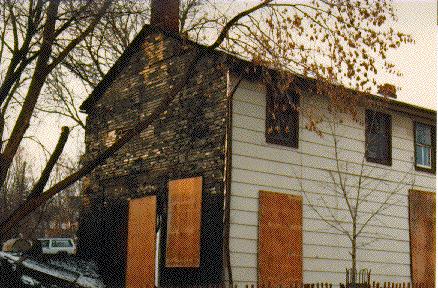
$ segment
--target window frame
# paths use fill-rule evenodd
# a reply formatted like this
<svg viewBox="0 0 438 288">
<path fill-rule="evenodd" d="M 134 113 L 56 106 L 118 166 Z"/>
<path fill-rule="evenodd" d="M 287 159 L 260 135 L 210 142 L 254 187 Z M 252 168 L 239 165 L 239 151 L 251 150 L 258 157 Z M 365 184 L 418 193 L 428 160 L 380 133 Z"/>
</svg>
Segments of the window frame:
<svg viewBox="0 0 438 288">
<path fill-rule="evenodd" d="M 42 247 L 45 248 L 49 248 L 50 246 L 50 240 L 40 240 L 41 244 Z"/>
<path fill-rule="evenodd" d="M 268 130 L 271 123 L 269 116 L 270 112 L 273 108 L 274 104 L 274 100 L 272 96 L 276 94 L 276 90 L 272 84 L 268 84 L 266 87 L 266 106 L 265 129 L 265 137 L 266 143 L 284 146 L 294 148 L 298 148 L 299 144 L 299 110 L 292 111 L 290 120 L 294 121 L 293 126 L 294 124 L 293 131 L 291 131 L 291 137 L 287 138 L 278 136 L 273 136 L 273 133 L 269 133 Z M 289 98 L 287 94 L 292 95 L 293 103 L 296 107 L 300 107 L 300 98 L 299 94 L 290 89 L 283 96 Z"/>
<path fill-rule="evenodd" d="M 365 112 L 365 157 L 368 163 L 369 162 L 375 163 L 387 166 L 392 166 L 392 116 L 389 114 L 374 110 L 368 109 Z M 387 155 L 386 159 L 373 157 L 369 156 L 369 150 L 368 148 L 370 139 L 369 139 L 371 131 L 370 130 L 371 127 L 368 119 L 376 116 L 383 117 L 387 117 L 387 121 L 385 121 L 386 125 L 385 130 L 388 136 L 386 145 Z M 373 113 L 374 115 L 370 114 Z"/>
<path fill-rule="evenodd" d="M 55 239 L 51 241 L 51 247 L 56 248 L 69 248 L 73 247 L 73 243 L 68 239 Z M 62 243 L 66 243 L 68 244 L 67 246 L 62 244 Z"/>
<path fill-rule="evenodd" d="M 436 131 L 435 133 L 436 126 L 435 126 L 418 121 L 414 121 L 413 124 L 413 134 L 414 142 L 413 140 L 414 150 L 414 162 L 415 170 L 418 171 L 426 172 L 435 174 L 436 172 Z M 417 136 L 416 132 L 418 123 L 419 124 L 430 127 L 431 131 L 431 146 L 430 144 L 431 150 L 431 166 L 430 168 L 425 166 L 419 165 L 417 165 Z"/>
</svg>

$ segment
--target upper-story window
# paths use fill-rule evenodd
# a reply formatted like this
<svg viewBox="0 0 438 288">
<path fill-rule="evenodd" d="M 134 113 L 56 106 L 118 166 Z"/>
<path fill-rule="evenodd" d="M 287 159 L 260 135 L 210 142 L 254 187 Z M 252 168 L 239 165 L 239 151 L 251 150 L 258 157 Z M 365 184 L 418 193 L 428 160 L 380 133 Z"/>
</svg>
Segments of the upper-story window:
<svg viewBox="0 0 438 288">
<path fill-rule="evenodd" d="M 267 89 L 266 106 L 266 128 L 265 132 L 266 136 L 266 141 L 269 143 L 281 145 L 296 148 L 298 148 L 299 118 L 298 106 L 299 104 L 299 95 L 291 91 L 284 93 L 279 93 L 274 87 L 269 85 Z"/>
<path fill-rule="evenodd" d="M 435 162 L 434 158 L 435 154 L 434 135 L 434 129 L 432 126 L 420 123 L 415 123 L 415 165 L 418 170 L 424 170 L 434 172 L 435 166 Z"/>
<path fill-rule="evenodd" d="M 367 161 L 381 164 L 390 166 L 392 164 L 391 135 L 391 116 L 380 112 L 370 110 L 366 110 L 365 125 L 366 123 L 365 134 L 366 138 L 365 155 Z"/>
</svg>

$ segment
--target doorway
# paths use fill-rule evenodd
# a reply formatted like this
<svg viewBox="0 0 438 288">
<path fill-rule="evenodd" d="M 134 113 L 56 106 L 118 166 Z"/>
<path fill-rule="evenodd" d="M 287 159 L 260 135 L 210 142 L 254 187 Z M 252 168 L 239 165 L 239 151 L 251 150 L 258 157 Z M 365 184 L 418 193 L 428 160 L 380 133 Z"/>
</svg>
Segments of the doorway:
<svg viewBox="0 0 438 288">
<path fill-rule="evenodd" d="M 149 196 L 141 198 L 129 200 L 128 217 L 127 249 L 126 272 L 126 287 L 131 288 L 155 287 L 156 261 L 156 207 L 157 201 L 156 196 Z"/>
</svg>

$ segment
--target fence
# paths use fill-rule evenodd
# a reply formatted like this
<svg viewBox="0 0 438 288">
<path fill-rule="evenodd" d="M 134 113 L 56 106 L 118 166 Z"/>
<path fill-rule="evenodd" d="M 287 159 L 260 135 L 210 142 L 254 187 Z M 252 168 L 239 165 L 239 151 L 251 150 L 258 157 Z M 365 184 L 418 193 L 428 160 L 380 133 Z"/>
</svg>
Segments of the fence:
<svg viewBox="0 0 438 288">
<path fill-rule="evenodd" d="M 382 284 L 379 282 L 375 282 L 368 284 L 358 284 L 357 287 L 372 288 L 432 288 L 436 286 L 434 284 L 430 285 L 419 283 L 413 284 L 404 282 L 400 283 L 390 282 L 383 282 Z M 340 288 L 351 287 L 349 286 L 345 286 L 344 284 L 340 284 Z M 359 285 L 363 285 L 364 286 L 359 286 Z"/>
<path fill-rule="evenodd" d="M 326 283 L 320 283 L 306 284 L 292 283 L 288 285 L 273 286 L 273 285 L 266 284 L 268 285 L 242 285 L 241 286 L 237 285 L 234 285 L 231 287 L 236 288 L 332 288 L 332 284 Z"/>
<path fill-rule="evenodd" d="M 26 256 L 22 258 L 6 253 L 0 252 L 0 287 L 4 287 L 13 288 L 22 287 L 21 278 L 24 274 L 34 279 L 48 287 L 52 286 L 69 288 L 76 287 L 84 287 L 79 283 L 91 283 L 92 278 L 57 267 L 45 263 L 41 268 L 36 262 L 28 263 Z M 336 287 L 345 288 L 432 288 L 436 285 L 388 282 L 374 282 L 370 283 L 353 285 L 340 283 L 339 286 L 327 283 L 293 283 L 285 285 L 257 284 L 250 284 L 240 285 L 227 283 L 187 285 L 164 286 L 167 288 L 332 288 Z M 111 285 L 107 287 L 115 287 Z M 121 286 L 114 286 L 118 288 Z"/>
<path fill-rule="evenodd" d="M 436 285 L 419 284 L 419 283 L 415 284 L 403 282 L 402 283 L 398 282 L 383 282 L 381 283 L 375 281 L 369 284 L 356 284 L 356 288 L 432 288 Z M 283 285 L 277 286 L 256 284 L 238 285 L 233 285 L 229 287 L 236 288 L 331 288 L 335 286 L 333 284 L 325 283 L 300 284 L 297 283 L 293 283 L 289 285 Z M 348 285 L 341 283 L 339 285 L 340 288 L 353 288 L 352 284 Z M 210 286 L 203 286 L 206 287 L 214 288 L 225 287 L 219 285 L 214 287 Z"/>
</svg>

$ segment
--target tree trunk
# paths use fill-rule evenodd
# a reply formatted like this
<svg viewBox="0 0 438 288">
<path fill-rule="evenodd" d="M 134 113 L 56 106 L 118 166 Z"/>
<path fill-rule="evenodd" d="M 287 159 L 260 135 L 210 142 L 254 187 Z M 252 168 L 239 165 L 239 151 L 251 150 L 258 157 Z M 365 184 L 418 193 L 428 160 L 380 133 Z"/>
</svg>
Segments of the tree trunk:
<svg viewBox="0 0 438 288">
<path fill-rule="evenodd" d="M 227 35 L 230 29 L 242 18 L 268 5 L 273 0 L 265 0 L 265 1 L 247 10 L 241 12 L 231 19 L 222 29 L 216 41 L 211 46 L 196 46 L 195 54 L 187 68 L 179 85 L 174 86 L 169 93 L 164 96 L 157 108 L 144 120 L 138 123 L 132 128 L 127 131 L 111 146 L 99 154 L 92 160 L 86 164 L 80 169 L 54 185 L 46 191 L 25 201 L 2 222 L 0 224 L 0 238 L 5 238 L 9 234 L 11 229 L 15 226 L 25 217 L 43 204 L 49 199 L 64 189 L 65 189 L 92 171 L 115 153 L 131 139 L 145 129 L 166 110 L 177 94 L 186 86 L 189 81 L 195 74 L 195 69 L 198 62 L 208 51 L 212 51 L 219 47 Z M 17 122 L 24 126 L 24 130 L 16 124 L 11 134 L 11 138 L 8 143 L 3 154 L 0 154 L 0 185 L 4 182 L 7 171 L 30 121 L 21 121 L 21 117 L 25 120 L 30 120 L 30 115 L 21 115 L 26 111 L 31 113 L 35 105 L 30 105 L 26 102 L 33 100 L 31 104 L 36 104 L 35 99 L 28 100 L 28 95 L 23 106 Z M 35 93 L 33 85 L 40 84 L 41 88 L 45 81 L 37 81 L 33 77 L 29 89 L 28 94 Z M 47 52 L 39 55 L 36 66 L 39 66 L 41 60 Z M 47 65 L 47 60 L 41 73 L 51 69 Z M 50 5 L 59 1 L 51 1 L 48 10 L 56 10 L 55 16 L 58 9 L 50 9 Z M 54 22 L 52 27 L 45 26 L 45 30 L 51 29 L 53 34 Z M 52 43 L 46 44 L 50 50 Z M 43 37 L 43 43 L 45 38 L 52 38 L 50 37 Z M 46 36 L 46 30 L 42 36 Z M 25 106 L 30 106 L 30 110 Z"/>
<path fill-rule="evenodd" d="M 32 78 L 30 82 L 28 90 L 20 112 L 14 126 L 9 139 L 0 158 L 0 185 L 3 185 L 6 175 L 25 133 L 28 129 L 33 112 L 39 96 L 49 72 L 47 64 L 50 58 L 52 47 L 54 40 L 54 34 L 56 23 L 56 18 L 58 14 L 59 1 L 50 1 L 47 11 L 47 19 L 44 26 L 41 52 L 38 57 Z"/>
<path fill-rule="evenodd" d="M 56 184 L 43 193 L 39 193 L 39 195 L 30 198 L 25 201 L 4 220 L 0 225 L 0 238 L 5 238 L 9 233 L 11 229 L 30 213 L 43 204 L 49 199 L 64 189 L 68 187 L 92 171 L 115 153 L 131 139 L 145 129 L 167 109 L 177 94 L 186 86 L 189 81 L 196 73 L 196 66 L 198 62 L 207 50 L 202 50 L 196 49 L 194 55 L 193 59 L 189 64 L 179 85 L 176 85 L 161 101 L 161 102 L 151 115 L 150 115 L 144 120 L 138 123 L 132 128 L 123 134 L 124 135 L 111 146 L 105 150 L 77 171 Z"/>
<path fill-rule="evenodd" d="M 356 245 L 357 237 L 356 233 L 357 225 L 356 221 L 353 220 L 353 231 L 352 236 L 353 234 L 352 241 L 352 249 L 351 253 L 352 261 L 352 273 L 351 271 L 352 281 L 351 286 L 352 288 L 356 288 L 356 277 L 357 273 L 356 260 Z"/>
</svg>

